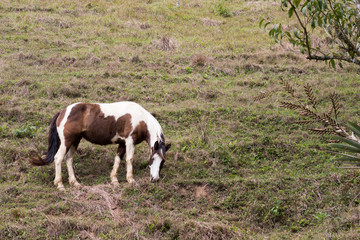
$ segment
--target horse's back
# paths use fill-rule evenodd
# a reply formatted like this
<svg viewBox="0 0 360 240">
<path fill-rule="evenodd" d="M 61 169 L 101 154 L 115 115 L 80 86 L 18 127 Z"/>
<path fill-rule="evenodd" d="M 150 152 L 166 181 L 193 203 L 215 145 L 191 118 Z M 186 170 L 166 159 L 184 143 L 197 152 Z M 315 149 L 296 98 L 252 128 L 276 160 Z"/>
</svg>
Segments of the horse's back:
<svg viewBox="0 0 360 240">
<path fill-rule="evenodd" d="M 98 104 L 105 117 L 109 116 L 113 116 L 117 119 L 126 114 L 130 114 L 133 118 L 139 118 L 143 117 L 143 118 L 147 117 L 147 115 L 148 111 L 138 104 L 134 102 L 122 101 L 124 102 L 106 103 L 100 103 Z"/>
<path fill-rule="evenodd" d="M 153 125 L 154 119 L 150 113 L 138 104 L 133 102 L 117 102 L 113 103 L 78 103 L 68 106 L 66 110 L 66 121 L 64 125 L 63 133 L 66 139 L 70 141 L 65 145 L 69 145 L 71 140 L 81 137 L 93 143 L 103 145 L 122 142 L 131 135 L 134 139 L 134 142 L 138 143 L 149 138 L 149 134 L 153 132 L 148 125 Z"/>
</svg>

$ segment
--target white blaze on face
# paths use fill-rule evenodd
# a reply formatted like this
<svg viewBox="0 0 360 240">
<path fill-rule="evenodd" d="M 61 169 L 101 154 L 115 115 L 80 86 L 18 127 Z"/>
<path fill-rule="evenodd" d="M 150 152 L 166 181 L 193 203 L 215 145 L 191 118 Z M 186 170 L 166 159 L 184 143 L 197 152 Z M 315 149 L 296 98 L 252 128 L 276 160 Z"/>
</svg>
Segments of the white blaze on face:
<svg viewBox="0 0 360 240">
<path fill-rule="evenodd" d="M 150 165 L 150 170 L 151 178 L 154 182 L 155 179 L 155 181 L 159 179 L 160 167 L 162 160 L 162 159 L 158 154 L 154 154 L 153 159 L 154 159 L 152 163 L 152 165 Z"/>
</svg>

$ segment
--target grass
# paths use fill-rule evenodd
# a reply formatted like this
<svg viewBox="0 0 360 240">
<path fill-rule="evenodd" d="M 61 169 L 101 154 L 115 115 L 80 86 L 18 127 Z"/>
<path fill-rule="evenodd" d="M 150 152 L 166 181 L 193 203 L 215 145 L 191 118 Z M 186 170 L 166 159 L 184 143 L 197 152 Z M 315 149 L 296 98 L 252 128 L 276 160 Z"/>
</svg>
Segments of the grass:
<svg viewBox="0 0 360 240">
<path fill-rule="evenodd" d="M 80 2 L 54 0 L 45 2 L 36 0 L 29 3 L 18 1 L 0 3 L 0 213 L 0 239 L 7 239 L 285 239 L 356 239 L 360 237 L 359 221 L 359 171 L 339 168 L 332 155 L 316 149 L 324 148 L 327 137 L 311 136 L 303 126 L 291 123 L 299 117 L 293 112 L 279 108 L 279 101 L 286 96 L 280 92 L 279 77 L 285 78 L 295 85 L 310 84 L 315 88 L 321 106 L 326 106 L 329 92 L 339 92 L 343 105 L 343 120 L 357 120 L 359 96 L 358 69 L 348 65 L 335 71 L 322 62 L 308 62 L 291 45 L 274 43 L 258 25 L 259 16 L 271 15 L 285 19 L 277 1 L 183 1 L 178 9 L 175 1 L 160 0 L 138 1 L 104 1 Z M 67 192 L 61 193 L 53 186 L 54 165 L 33 169 L 26 160 L 32 151 L 40 153 L 46 150 L 48 125 L 53 114 L 73 102 L 111 102 L 123 100 L 136 101 L 155 114 L 163 128 L 167 141 L 172 143 L 161 181 L 155 184 L 148 182 L 148 157 L 146 144 L 138 145 L 134 167 L 135 186 L 126 184 L 124 161 L 119 170 L 120 188 L 110 186 L 110 177 L 116 146 L 101 147 L 82 142 L 74 160 L 75 174 L 84 187 L 76 190 L 68 186 L 66 167 L 62 173 Z M 266 101 L 254 102 L 254 98 L 259 92 L 274 88 L 276 94 Z"/>
</svg>

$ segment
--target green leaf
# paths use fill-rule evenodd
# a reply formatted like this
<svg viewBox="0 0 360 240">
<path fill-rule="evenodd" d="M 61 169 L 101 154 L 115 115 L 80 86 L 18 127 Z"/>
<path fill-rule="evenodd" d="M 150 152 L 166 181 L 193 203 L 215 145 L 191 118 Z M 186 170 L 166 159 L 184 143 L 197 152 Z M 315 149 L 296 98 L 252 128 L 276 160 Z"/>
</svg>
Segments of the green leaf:
<svg viewBox="0 0 360 240">
<path fill-rule="evenodd" d="M 338 136 L 334 136 L 335 139 L 339 140 L 348 144 L 355 147 L 360 149 L 360 143 L 357 142 L 343 137 Z"/>
<path fill-rule="evenodd" d="M 295 10 L 295 8 L 293 7 L 291 7 L 288 12 L 289 19 L 290 18 L 291 18 Z"/>
<path fill-rule="evenodd" d="M 347 161 L 356 162 L 360 162 L 360 158 L 354 157 L 356 156 L 350 156 L 350 155 L 347 157 L 342 157 L 334 159 L 336 161 Z"/>
<path fill-rule="evenodd" d="M 305 52 L 306 48 L 303 46 L 300 47 L 300 51 L 303 55 Z"/>
<path fill-rule="evenodd" d="M 317 22 L 318 26 L 322 27 L 322 24 L 323 22 L 321 17 L 318 17 L 318 21 Z"/>
<path fill-rule="evenodd" d="M 349 51 L 350 56 L 353 60 L 354 56 L 354 51 Z"/>
<path fill-rule="evenodd" d="M 312 6 L 311 2 L 308 2 L 307 7 L 308 10 L 311 10 Z"/>
<path fill-rule="evenodd" d="M 298 7 L 301 1 L 302 0 L 294 0 L 293 3 L 296 8 Z"/>
<path fill-rule="evenodd" d="M 275 31 L 274 28 L 269 31 L 269 36 L 274 36 Z"/>
<path fill-rule="evenodd" d="M 331 66 L 335 69 L 335 61 L 336 60 L 332 59 L 330 61 Z"/>
<path fill-rule="evenodd" d="M 360 137 L 360 126 L 358 126 L 358 124 L 354 122 L 350 122 L 348 128 L 353 131 L 356 136 Z"/>
<path fill-rule="evenodd" d="M 353 147 L 349 145 L 345 144 L 341 144 L 335 143 L 336 144 L 332 144 L 329 146 L 336 148 L 346 151 L 357 153 L 360 153 L 360 148 Z"/>
<path fill-rule="evenodd" d="M 261 19 L 259 23 L 259 26 L 260 28 L 265 19 Z"/>
<path fill-rule="evenodd" d="M 344 156 L 336 159 L 334 159 L 338 161 L 341 160 L 354 161 L 358 162 L 356 161 L 360 161 L 360 158 L 354 155 L 344 154 L 345 153 L 336 152 L 328 151 L 342 156 Z"/>
<path fill-rule="evenodd" d="M 300 31 L 296 28 L 295 27 L 293 31 L 296 38 L 297 37 L 299 39 L 300 39 L 299 32 Z"/>
<path fill-rule="evenodd" d="M 287 1 L 285 0 L 283 0 L 282 3 L 283 6 L 286 7 L 287 7 Z"/>
<path fill-rule="evenodd" d="M 316 24 L 313 18 L 311 25 L 311 26 L 313 30 L 316 26 Z"/>
<path fill-rule="evenodd" d="M 305 8 L 307 7 L 303 7 L 301 10 L 301 12 L 304 13 L 302 14 L 306 16 L 307 9 Z"/>
<path fill-rule="evenodd" d="M 326 10 L 328 8 L 327 1 L 324 1 L 323 4 L 323 9 Z"/>
<path fill-rule="evenodd" d="M 323 1 L 322 0 L 318 0 L 318 5 L 320 9 L 322 9 L 323 3 Z"/>
</svg>

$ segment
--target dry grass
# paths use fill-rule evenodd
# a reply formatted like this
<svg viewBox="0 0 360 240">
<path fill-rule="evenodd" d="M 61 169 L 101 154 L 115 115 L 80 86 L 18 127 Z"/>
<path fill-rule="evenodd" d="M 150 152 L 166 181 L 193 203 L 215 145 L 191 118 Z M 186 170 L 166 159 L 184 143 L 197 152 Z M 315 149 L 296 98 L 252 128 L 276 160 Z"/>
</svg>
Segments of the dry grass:
<svg viewBox="0 0 360 240">
<path fill-rule="evenodd" d="M 319 62 L 309 62 L 290 45 L 276 45 L 258 25 L 259 15 L 271 14 L 279 18 L 285 18 L 276 1 L 227 1 L 226 6 L 233 17 L 216 16 L 216 2 L 190 0 L 176 8 L 174 2 L 164 0 L 143 2 L 139 0 L 114 2 L 96 0 L 91 3 L 53 0 L 47 2 L 35 0 L 30 3 L 22 2 L 4 3 L 0 11 L 0 133 L 0 194 L 0 235 L 0 239 L 281 239 L 293 239 L 356 238 L 358 234 L 358 172 L 339 169 L 328 153 L 313 150 L 324 146 L 324 139 L 312 137 L 302 126 L 290 123 L 297 119 L 293 113 L 278 108 L 281 96 L 273 95 L 264 104 L 251 100 L 261 91 L 279 89 L 279 77 L 299 85 L 308 81 L 319 96 L 319 105 L 323 104 L 328 92 L 337 90 L 348 114 L 345 119 L 356 120 L 359 88 L 357 69 L 349 67 L 333 70 Z M 112 102 L 122 100 L 136 101 L 155 114 L 164 129 L 166 140 L 172 143 L 160 182 L 149 184 L 148 147 L 144 144 L 137 147 L 134 165 L 136 185 L 127 185 L 125 163 L 121 162 L 118 175 L 120 187 L 113 188 L 109 182 L 116 146 L 96 146 L 82 141 L 74 160 L 75 173 L 83 187 L 78 189 L 69 188 L 65 164 L 63 175 L 66 192 L 60 193 L 53 185 L 54 167 L 32 168 L 26 159 L 31 151 L 41 154 L 46 150 L 48 124 L 55 112 L 74 102 Z"/>
<path fill-rule="evenodd" d="M 206 26 L 218 26 L 222 24 L 223 24 L 223 22 L 218 20 L 213 20 L 208 17 L 204 18 L 202 20 L 203 25 Z"/>
<path fill-rule="evenodd" d="M 167 51 L 174 50 L 177 46 L 177 44 L 175 40 L 167 36 L 162 36 L 162 37 L 157 39 L 152 42 L 153 46 L 160 50 Z"/>
<path fill-rule="evenodd" d="M 199 54 L 194 54 L 196 55 L 192 56 L 191 60 L 191 64 L 194 66 L 202 66 L 200 67 L 207 65 L 209 61 L 209 60 L 205 55 Z"/>
</svg>

